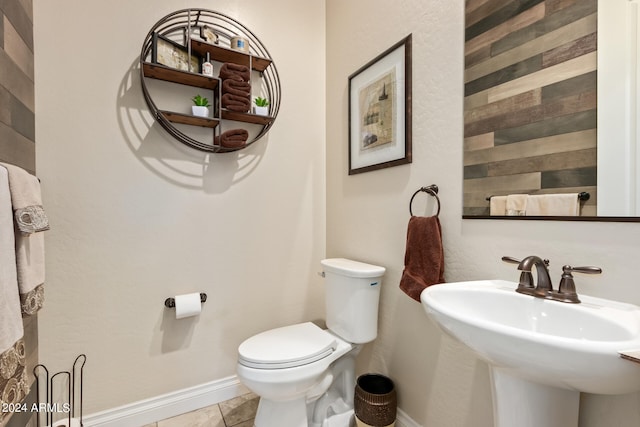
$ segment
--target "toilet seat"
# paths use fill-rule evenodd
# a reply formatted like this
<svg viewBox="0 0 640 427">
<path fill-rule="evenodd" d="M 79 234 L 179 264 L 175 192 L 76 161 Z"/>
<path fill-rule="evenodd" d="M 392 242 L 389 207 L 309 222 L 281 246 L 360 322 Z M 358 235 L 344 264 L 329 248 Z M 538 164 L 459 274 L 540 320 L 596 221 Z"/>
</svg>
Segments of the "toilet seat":
<svg viewBox="0 0 640 427">
<path fill-rule="evenodd" d="M 274 329 L 260 333 L 244 341 L 238 348 L 240 364 L 248 367 L 260 369 L 279 369 L 297 367 L 323 359 L 333 353 L 337 347 L 337 342 L 334 336 L 310 322 L 297 324 Z"/>
</svg>

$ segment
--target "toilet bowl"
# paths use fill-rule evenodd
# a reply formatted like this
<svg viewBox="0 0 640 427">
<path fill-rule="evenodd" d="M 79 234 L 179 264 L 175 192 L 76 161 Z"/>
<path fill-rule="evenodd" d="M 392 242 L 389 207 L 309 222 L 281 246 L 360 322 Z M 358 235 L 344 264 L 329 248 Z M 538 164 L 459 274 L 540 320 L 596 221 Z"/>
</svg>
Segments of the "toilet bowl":
<svg viewBox="0 0 640 427">
<path fill-rule="evenodd" d="M 353 409 L 353 395 L 355 384 L 355 358 L 364 343 L 372 341 L 377 336 L 377 316 L 380 287 L 385 268 L 346 259 L 328 259 L 321 262 L 327 287 L 326 300 L 327 329 L 323 329 L 311 322 L 306 322 L 265 331 L 247 339 L 238 348 L 237 375 L 241 382 L 261 398 L 254 423 L 255 427 L 324 427 L 337 424 L 329 422 L 331 417 L 345 419 L 344 415 Z"/>
<path fill-rule="evenodd" d="M 304 427 L 308 426 L 307 402 L 314 394 L 317 399 L 331 385 L 326 378 L 334 379 L 329 367 L 332 363 L 352 350 L 354 346 L 312 323 L 308 322 L 275 329 L 259 334 L 242 343 L 239 349 L 239 359 L 237 369 L 238 376 L 245 385 L 260 397 L 256 426 L 268 425 Z M 269 424 L 268 420 L 278 420 L 278 424 Z M 304 351 L 296 347 L 296 343 L 300 344 Z M 319 386 L 321 390 L 313 391 Z M 260 361 L 261 353 L 264 357 Z"/>
</svg>

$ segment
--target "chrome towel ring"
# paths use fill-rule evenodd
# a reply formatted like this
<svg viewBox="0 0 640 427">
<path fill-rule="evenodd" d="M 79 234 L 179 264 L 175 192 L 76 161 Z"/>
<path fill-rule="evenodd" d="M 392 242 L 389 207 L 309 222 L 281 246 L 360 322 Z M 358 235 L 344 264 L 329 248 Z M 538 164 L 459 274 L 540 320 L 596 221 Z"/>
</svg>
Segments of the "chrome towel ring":
<svg viewBox="0 0 640 427">
<path fill-rule="evenodd" d="M 440 210 L 440 202 L 439 198 L 437 194 L 439 190 L 437 185 L 433 184 L 426 187 L 422 187 L 415 192 L 411 198 L 409 207 L 410 215 L 413 216 L 412 209 L 412 204 L 415 197 L 418 193 L 423 192 L 427 193 L 436 198 L 437 204 L 437 211 L 435 216 L 439 216 Z"/>
</svg>

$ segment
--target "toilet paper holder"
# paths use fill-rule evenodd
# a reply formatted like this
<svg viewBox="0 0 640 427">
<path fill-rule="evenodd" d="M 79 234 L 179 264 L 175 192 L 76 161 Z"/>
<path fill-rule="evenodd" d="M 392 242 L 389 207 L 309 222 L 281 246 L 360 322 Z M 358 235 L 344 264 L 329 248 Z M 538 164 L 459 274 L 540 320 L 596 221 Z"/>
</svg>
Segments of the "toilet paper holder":
<svg viewBox="0 0 640 427">
<path fill-rule="evenodd" d="M 169 297 L 171 298 L 167 298 L 164 302 L 165 307 L 170 308 L 175 308 L 175 298 Z M 207 297 L 206 293 L 200 293 L 200 299 L 201 303 L 202 303 L 206 302 L 207 298 Z"/>
</svg>

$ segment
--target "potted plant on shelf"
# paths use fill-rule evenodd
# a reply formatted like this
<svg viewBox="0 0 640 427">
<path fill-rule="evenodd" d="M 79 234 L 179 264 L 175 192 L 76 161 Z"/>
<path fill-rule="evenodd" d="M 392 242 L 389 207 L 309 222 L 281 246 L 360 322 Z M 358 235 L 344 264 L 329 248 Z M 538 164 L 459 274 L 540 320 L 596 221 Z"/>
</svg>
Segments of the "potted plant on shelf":
<svg viewBox="0 0 640 427">
<path fill-rule="evenodd" d="M 254 100 L 254 114 L 265 116 L 268 116 L 269 112 L 268 108 L 269 104 L 269 101 L 265 98 L 260 97 L 256 97 Z"/>
<path fill-rule="evenodd" d="M 209 107 L 211 106 L 208 99 L 203 97 L 199 95 L 197 95 L 192 98 L 194 104 L 192 107 L 192 114 L 195 116 L 205 117 L 209 117 Z"/>
</svg>

